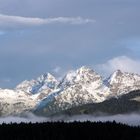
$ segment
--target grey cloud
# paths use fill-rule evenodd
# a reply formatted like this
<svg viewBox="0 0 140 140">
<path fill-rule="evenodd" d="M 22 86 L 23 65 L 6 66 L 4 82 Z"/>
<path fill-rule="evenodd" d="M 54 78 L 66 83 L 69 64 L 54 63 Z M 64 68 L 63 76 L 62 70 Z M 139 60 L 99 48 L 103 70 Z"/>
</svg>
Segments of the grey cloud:
<svg viewBox="0 0 140 140">
<path fill-rule="evenodd" d="M 103 74 L 107 74 L 108 75 L 115 71 L 119 69 L 122 71 L 127 72 L 137 73 L 140 74 L 140 60 L 129 58 L 131 57 L 123 56 L 119 56 L 114 58 L 113 58 L 102 64 L 98 64 L 97 67 L 97 68 L 100 72 L 101 70 Z"/>
<path fill-rule="evenodd" d="M 11 28 L 28 27 L 45 25 L 52 24 L 60 23 L 65 24 L 71 24 L 76 25 L 81 24 L 94 23 L 95 21 L 96 20 L 86 18 L 78 17 L 64 17 L 48 18 L 39 18 L 29 17 L 13 16 L 0 14 L 0 28 L 5 28 L 3 29 L 8 28 L 8 29 Z"/>
</svg>

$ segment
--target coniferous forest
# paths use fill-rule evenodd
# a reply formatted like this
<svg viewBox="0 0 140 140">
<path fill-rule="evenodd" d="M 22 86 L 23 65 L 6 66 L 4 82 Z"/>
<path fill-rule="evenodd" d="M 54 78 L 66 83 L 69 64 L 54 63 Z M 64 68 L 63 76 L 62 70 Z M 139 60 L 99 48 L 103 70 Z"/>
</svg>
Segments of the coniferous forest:
<svg viewBox="0 0 140 140">
<path fill-rule="evenodd" d="M 108 139 L 126 140 L 130 139 L 131 140 L 140 140 L 140 127 L 132 127 L 122 124 L 116 123 L 115 121 L 113 122 L 108 122 L 104 123 L 100 122 L 96 123 L 87 122 L 83 123 L 78 122 L 68 123 L 61 122 L 49 123 L 33 123 L 35 124 L 29 123 L 28 124 L 24 123 L 16 124 L 17 123 L 11 124 L 4 124 L 0 125 L 0 140 L 71 140 L 75 139 L 96 140 L 105 139 L 110 140 Z"/>
</svg>

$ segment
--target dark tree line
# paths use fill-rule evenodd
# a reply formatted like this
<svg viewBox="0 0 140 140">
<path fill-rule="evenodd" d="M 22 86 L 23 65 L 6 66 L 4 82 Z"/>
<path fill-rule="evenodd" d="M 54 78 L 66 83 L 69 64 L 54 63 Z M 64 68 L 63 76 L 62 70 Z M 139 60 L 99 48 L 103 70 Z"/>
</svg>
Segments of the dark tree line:
<svg viewBox="0 0 140 140">
<path fill-rule="evenodd" d="M 120 124 L 114 123 L 116 122 L 110 123 L 111 122 L 101 123 L 102 122 L 94 123 L 88 122 L 82 123 L 78 122 L 70 123 L 58 122 L 56 123 L 37 123 L 33 124 L 31 123 L 27 124 L 23 123 L 19 124 L 13 123 L 15 124 L 4 124 L 0 125 L 0 140 L 71 140 L 75 139 L 80 140 L 78 139 L 93 140 L 100 140 L 105 139 L 110 140 L 114 139 L 121 140 L 129 140 L 127 139 L 134 140 L 140 140 L 140 127 L 131 127 L 126 125 Z"/>
</svg>

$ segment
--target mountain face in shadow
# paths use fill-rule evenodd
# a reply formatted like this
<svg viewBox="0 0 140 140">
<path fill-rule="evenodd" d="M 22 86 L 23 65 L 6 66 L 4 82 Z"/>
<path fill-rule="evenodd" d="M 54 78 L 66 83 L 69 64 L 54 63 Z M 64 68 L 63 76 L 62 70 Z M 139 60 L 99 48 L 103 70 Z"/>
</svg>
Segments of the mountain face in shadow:
<svg viewBox="0 0 140 140">
<path fill-rule="evenodd" d="M 54 114 L 51 116 L 64 115 L 72 116 L 75 115 L 83 115 L 83 114 L 99 116 L 102 115 L 111 115 L 133 113 L 140 113 L 140 90 L 136 91 L 134 91 L 127 94 L 123 95 L 119 97 L 113 97 L 103 102 L 99 103 L 86 104 L 81 106 L 71 108 Z M 40 110 L 40 112 L 37 112 L 37 114 L 44 115 L 45 117 L 46 113 L 44 108 L 44 110 Z"/>
</svg>

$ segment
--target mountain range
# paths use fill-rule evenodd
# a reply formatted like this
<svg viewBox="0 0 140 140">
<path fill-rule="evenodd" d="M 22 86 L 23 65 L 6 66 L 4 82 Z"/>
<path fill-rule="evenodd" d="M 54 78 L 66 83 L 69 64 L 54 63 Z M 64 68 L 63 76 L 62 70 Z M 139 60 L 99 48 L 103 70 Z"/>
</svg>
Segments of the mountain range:
<svg viewBox="0 0 140 140">
<path fill-rule="evenodd" d="M 74 71 L 69 71 L 61 80 L 57 80 L 54 76 L 49 73 L 44 74 L 37 78 L 29 81 L 24 81 L 18 85 L 13 89 L 0 89 L 0 116 L 19 115 L 29 112 L 35 113 L 36 115 L 49 116 L 65 114 L 71 115 L 80 114 L 98 114 L 102 113 L 109 114 L 115 114 L 133 112 L 139 112 L 140 106 L 140 75 L 132 73 L 124 72 L 118 70 L 114 72 L 111 76 L 105 79 L 100 75 L 90 68 L 84 66 Z"/>
</svg>

